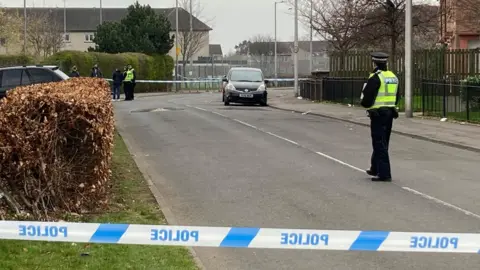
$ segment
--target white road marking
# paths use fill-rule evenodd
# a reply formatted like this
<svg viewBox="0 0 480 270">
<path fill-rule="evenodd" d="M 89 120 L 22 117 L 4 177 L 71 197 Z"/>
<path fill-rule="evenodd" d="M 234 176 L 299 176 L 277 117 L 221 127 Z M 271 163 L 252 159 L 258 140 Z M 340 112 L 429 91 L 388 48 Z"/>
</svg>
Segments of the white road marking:
<svg viewBox="0 0 480 270">
<path fill-rule="evenodd" d="M 235 121 L 246 126 L 250 127 L 254 129 L 259 130 L 258 128 L 252 125 L 237 119 L 232 119 Z"/>
<path fill-rule="evenodd" d="M 476 217 L 474 218 L 480 219 L 480 215 L 474 213 L 469 211 L 462 208 L 446 202 L 439 199 L 426 194 L 413 189 L 408 187 L 403 187 L 401 188 L 412 193 L 420 196 L 424 198 L 428 199 L 445 206 L 450 208 L 461 212 L 469 216 Z"/>
<path fill-rule="evenodd" d="M 290 140 L 286 138 L 270 132 L 264 132 L 270 135 L 283 140 L 293 144 L 296 145 L 300 145 L 297 142 Z"/>
<path fill-rule="evenodd" d="M 210 111 L 213 113 L 220 116 L 228 118 L 226 115 L 213 111 Z"/>
<path fill-rule="evenodd" d="M 207 109 L 202 108 L 198 107 L 193 107 L 196 109 L 209 112 Z"/>
<path fill-rule="evenodd" d="M 304 148 L 314 152 L 319 155 L 323 157 L 355 170 L 366 174 L 366 171 L 362 169 L 333 157 L 321 152 L 317 152 L 307 148 L 301 145 L 296 142 L 289 139 L 267 131 L 261 129 L 255 126 L 245 122 L 238 119 L 232 119 L 232 120 L 241 124 L 262 132 L 293 144 Z M 463 213 L 466 215 L 474 217 L 480 220 L 480 215 L 474 213 L 434 197 L 424 193 L 418 191 L 408 187 L 400 187 L 404 190 L 432 201 L 444 206 Z M 228 118 L 228 116 L 212 111 L 197 107 L 193 107 L 195 108 L 204 111 L 210 112 Z"/>
<path fill-rule="evenodd" d="M 366 171 L 357 167 L 347 163 L 335 158 L 321 152 L 317 152 L 315 153 L 321 156 L 331 160 L 348 167 L 363 173 L 366 173 Z"/>
</svg>

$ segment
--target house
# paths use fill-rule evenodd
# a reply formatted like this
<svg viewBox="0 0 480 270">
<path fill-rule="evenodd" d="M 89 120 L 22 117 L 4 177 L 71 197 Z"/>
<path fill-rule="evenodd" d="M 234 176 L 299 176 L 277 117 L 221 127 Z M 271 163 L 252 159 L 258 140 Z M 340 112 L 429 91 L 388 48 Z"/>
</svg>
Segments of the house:
<svg viewBox="0 0 480 270">
<path fill-rule="evenodd" d="M 220 60 L 223 58 L 223 54 L 222 49 L 220 44 L 210 44 L 209 47 L 209 51 L 210 57 L 212 57 L 214 61 Z"/>
<path fill-rule="evenodd" d="M 126 16 L 127 12 L 127 8 L 105 8 L 101 9 L 95 8 L 66 8 L 65 12 L 66 16 L 64 21 L 64 8 L 27 8 L 27 21 L 30 16 L 48 13 L 50 18 L 54 19 L 61 29 L 65 26 L 66 32 L 64 45 L 61 50 L 87 51 L 89 47 L 95 47 L 93 41 L 96 29 L 100 22 L 100 11 L 101 13 L 102 22 L 112 21 L 117 22 Z M 201 56 L 210 56 L 209 33 L 212 29 L 203 22 L 194 16 L 192 16 L 193 31 L 203 32 L 202 39 L 202 46 L 192 58 L 195 60 Z M 171 23 L 172 30 L 171 35 L 174 36 L 176 29 L 176 15 L 175 8 L 163 8 L 161 9 L 153 9 L 156 13 L 165 15 Z M 179 8 L 179 32 L 190 31 L 190 13 L 182 8 Z M 23 8 L 4 8 L 3 10 L 8 13 L 16 13 L 23 19 Z M 176 53 L 175 45 L 168 54 L 175 59 Z M 6 53 L 6 49 L 0 45 L 0 53 Z M 20 52 L 23 46 L 18 46 Z M 181 54 L 178 59 L 181 60 Z"/>
<path fill-rule="evenodd" d="M 440 27 L 441 31 L 440 42 L 446 45 L 450 49 L 468 49 L 480 47 L 480 29 L 479 20 L 477 14 L 479 12 L 480 0 L 440 0 Z"/>
</svg>

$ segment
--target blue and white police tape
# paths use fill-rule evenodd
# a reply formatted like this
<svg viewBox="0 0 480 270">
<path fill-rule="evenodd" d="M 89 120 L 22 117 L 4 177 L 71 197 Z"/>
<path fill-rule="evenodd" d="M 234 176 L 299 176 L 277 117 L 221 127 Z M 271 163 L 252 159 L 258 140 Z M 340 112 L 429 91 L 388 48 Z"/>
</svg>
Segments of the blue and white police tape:
<svg viewBox="0 0 480 270">
<path fill-rule="evenodd" d="M 136 80 L 136 82 L 141 83 L 183 83 L 181 84 L 190 83 L 220 83 L 222 79 L 205 79 L 203 80 Z M 276 82 L 274 81 L 281 82 L 292 82 L 295 80 L 293 79 L 288 78 L 286 79 L 266 79 L 270 82 Z M 299 80 L 308 80 L 308 78 L 299 78 Z M 111 79 L 104 79 L 108 81 L 114 81 Z"/>
<path fill-rule="evenodd" d="M 480 234 L 452 233 L 408 232 L 319 230 L 229 227 L 207 227 L 154 225 L 87 223 L 11 221 L 0 221 L 0 239 L 30 240 L 39 241 L 92 243 L 123 244 L 157 245 L 212 247 L 249 248 L 284 249 L 340 250 L 347 251 L 381 251 L 414 252 L 465 253 L 480 253 Z"/>
</svg>

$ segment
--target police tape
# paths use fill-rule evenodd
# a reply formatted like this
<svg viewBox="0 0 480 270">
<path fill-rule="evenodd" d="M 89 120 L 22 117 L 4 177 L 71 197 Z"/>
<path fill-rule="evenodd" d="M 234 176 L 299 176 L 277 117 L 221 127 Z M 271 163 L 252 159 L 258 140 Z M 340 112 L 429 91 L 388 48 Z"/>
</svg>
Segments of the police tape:
<svg viewBox="0 0 480 270">
<path fill-rule="evenodd" d="M 313 230 L 303 229 L 251 228 L 245 227 L 207 227 L 124 224 L 94 223 L 44 222 L 16 221 L 0 221 L 0 239 L 89 243 L 155 245 L 206 247 L 253 248 L 276 249 L 302 249 L 325 250 L 358 251 L 432 252 L 447 253 L 480 253 L 480 234 L 453 233 L 406 232 L 372 231 Z"/>
<path fill-rule="evenodd" d="M 205 80 L 136 80 L 136 82 L 141 83 L 180 83 L 184 84 L 193 83 L 219 83 L 223 80 L 219 79 L 209 79 Z M 266 79 L 270 82 L 291 82 L 295 81 L 295 79 Z M 299 80 L 308 80 L 308 78 L 299 78 Z M 105 80 L 109 81 L 113 81 L 114 80 L 105 78 Z"/>
</svg>

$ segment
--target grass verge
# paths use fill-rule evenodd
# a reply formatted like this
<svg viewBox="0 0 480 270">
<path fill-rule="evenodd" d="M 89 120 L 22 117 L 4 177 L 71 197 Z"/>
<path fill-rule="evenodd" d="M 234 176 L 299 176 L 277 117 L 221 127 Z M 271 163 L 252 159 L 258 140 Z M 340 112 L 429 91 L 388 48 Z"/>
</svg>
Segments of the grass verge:
<svg viewBox="0 0 480 270">
<path fill-rule="evenodd" d="M 4 270 L 9 269 L 15 270 L 32 269 L 100 269 L 104 270 L 111 269 L 173 269 L 198 269 L 187 249 L 182 247 L 152 246 L 105 244 L 95 244 L 24 241 L 0 240 L 0 269 Z M 82 217 L 83 222 L 100 222 L 140 224 L 166 224 L 165 220 L 141 173 L 137 167 L 120 135 L 115 134 L 115 142 L 112 166 L 113 193 L 108 212 L 89 216 Z"/>
</svg>

